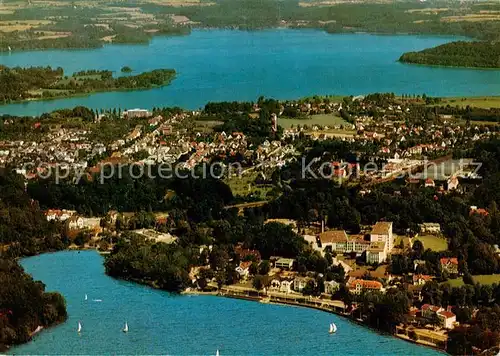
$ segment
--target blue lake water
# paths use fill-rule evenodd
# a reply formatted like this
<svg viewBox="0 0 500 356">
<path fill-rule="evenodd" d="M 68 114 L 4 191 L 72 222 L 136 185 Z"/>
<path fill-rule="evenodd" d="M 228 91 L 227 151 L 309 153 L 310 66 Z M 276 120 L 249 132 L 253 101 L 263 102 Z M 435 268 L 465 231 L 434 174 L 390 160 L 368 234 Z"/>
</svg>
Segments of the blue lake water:
<svg viewBox="0 0 500 356">
<path fill-rule="evenodd" d="M 48 291 L 59 290 L 66 298 L 69 317 L 67 323 L 42 331 L 29 343 L 10 350 L 10 354 L 133 354 L 214 355 L 218 348 L 221 355 L 366 355 L 440 355 L 437 351 L 409 343 L 389 336 L 381 335 L 332 314 L 309 309 L 265 304 L 208 296 L 175 296 L 143 286 L 113 279 L 105 275 L 101 256 L 93 251 L 79 252 L 61 252 L 23 259 L 21 263 L 28 272 L 45 283 Z M 328 335 L 328 325 L 333 321 L 339 326 L 336 335 Z M 120 332 L 126 320 L 129 326 L 129 333 Z M 78 320 L 82 325 L 81 335 L 77 333 Z M 88 301 L 84 300 L 84 294 L 88 294 Z M 93 299 L 102 299 L 94 303 Z"/>
<path fill-rule="evenodd" d="M 0 55 L 0 64 L 11 66 L 62 66 L 67 73 L 85 69 L 109 69 L 119 73 L 121 68 L 126 65 L 134 69 L 136 73 L 157 68 L 175 68 L 179 74 L 170 86 L 146 91 L 102 93 L 86 97 L 17 104 L 0 107 L 0 114 L 35 115 L 60 108 L 82 105 L 95 109 L 119 107 L 123 109 L 136 107 L 149 108 L 156 106 L 179 106 L 191 109 L 199 108 L 209 101 L 236 100 L 255 100 L 261 95 L 282 99 L 291 99 L 318 94 L 356 95 L 377 92 L 394 92 L 400 94 L 425 94 L 437 96 L 500 95 L 500 71 L 430 67 L 403 64 L 396 61 L 403 52 L 431 47 L 458 39 L 457 37 L 351 34 L 330 34 L 316 30 L 276 29 L 250 32 L 227 30 L 194 30 L 190 36 L 176 37 L 157 37 L 148 45 L 109 45 L 99 49 L 86 50 L 15 52 Z"/>
</svg>

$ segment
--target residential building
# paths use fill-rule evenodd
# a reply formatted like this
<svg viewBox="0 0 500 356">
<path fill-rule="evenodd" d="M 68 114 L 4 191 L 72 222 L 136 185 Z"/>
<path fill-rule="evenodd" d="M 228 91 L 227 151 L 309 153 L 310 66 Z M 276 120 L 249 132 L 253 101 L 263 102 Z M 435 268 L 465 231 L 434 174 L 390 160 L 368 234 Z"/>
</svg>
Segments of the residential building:
<svg viewBox="0 0 500 356">
<path fill-rule="evenodd" d="M 82 217 L 76 216 L 72 216 L 67 220 L 68 228 L 71 230 L 83 229 L 84 227 L 84 222 Z"/>
<path fill-rule="evenodd" d="M 349 286 L 350 290 L 351 293 L 359 295 L 360 294 L 365 290 L 379 291 L 383 291 L 383 287 L 381 283 L 377 281 L 369 280 L 355 279 L 357 280 L 352 281 Z"/>
<path fill-rule="evenodd" d="M 293 291 L 293 287 L 294 281 L 293 279 L 284 279 L 286 280 L 282 280 L 281 283 L 279 291 L 285 293 L 290 293 Z"/>
<path fill-rule="evenodd" d="M 489 213 L 486 209 L 482 208 L 477 208 L 477 206 L 471 206 L 470 209 L 469 213 L 470 215 L 477 214 L 483 216 L 488 216 L 489 214 Z"/>
<path fill-rule="evenodd" d="M 275 265 L 276 268 L 291 270 L 295 261 L 294 259 L 284 258 L 280 258 L 276 260 Z"/>
<path fill-rule="evenodd" d="M 456 316 L 450 309 L 446 310 L 441 307 L 433 305 L 424 304 L 421 309 L 421 313 L 422 317 L 426 318 L 431 320 L 437 316 L 440 321 L 440 326 L 447 329 L 452 329 L 456 321 Z"/>
<path fill-rule="evenodd" d="M 291 293 L 293 290 L 293 281 L 295 281 L 291 278 L 279 279 L 280 278 L 275 278 L 271 281 L 269 289 L 271 291 L 273 291 L 285 293 Z"/>
<path fill-rule="evenodd" d="M 421 233 L 437 234 L 441 233 L 441 228 L 439 223 L 424 223 L 419 225 Z"/>
<path fill-rule="evenodd" d="M 57 220 L 58 221 L 64 221 L 76 214 L 76 211 L 72 210 L 67 210 L 63 209 L 63 210 L 54 209 L 50 209 L 45 212 L 45 214 L 47 221 Z"/>
<path fill-rule="evenodd" d="M 99 218 L 82 218 L 81 217 L 82 221 L 83 228 L 92 229 L 96 229 L 100 228 L 100 223 L 101 219 Z"/>
<path fill-rule="evenodd" d="M 458 274 L 458 260 L 455 256 L 450 258 L 441 258 L 440 261 L 440 266 L 442 271 L 446 271 L 450 274 Z"/>
<path fill-rule="evenodd" d="M 431 281 L 433 277 L 428 275 L 416 274 L 412 276 L 413 281 L 413 285 L 419 286 L 424 285 L 425 285 L 426 282 Z"/>
<path fill-rule="evenodd" d="M 239 274 L 240 278 L 242 278 L 244 279 L 248 277 L 249 273 L 249 268 L 252 263 L 253 262 L 248 261 L 246 262 L 241 262 L 239 266 L 235 269 L 238 274 Z"/>
<path fill-rule="evenodd" d="M 298 276 L 300 277 L 296 277 L 293 282 L 293 290 L 297 292 L 302 292 L 302 290 L 306 287 L 309 282 L 310 281 L 314 281 L 314 279 L 310 277 L 302 277 Z"/>
<path fill-rule="evenodd" d="M 340 288 L 340 284 L 338 282 L 331 280 L 333 281 L 325 281 L 324 283 L 325 293 L 328 294 L 334 294 Z"/>
</svg>

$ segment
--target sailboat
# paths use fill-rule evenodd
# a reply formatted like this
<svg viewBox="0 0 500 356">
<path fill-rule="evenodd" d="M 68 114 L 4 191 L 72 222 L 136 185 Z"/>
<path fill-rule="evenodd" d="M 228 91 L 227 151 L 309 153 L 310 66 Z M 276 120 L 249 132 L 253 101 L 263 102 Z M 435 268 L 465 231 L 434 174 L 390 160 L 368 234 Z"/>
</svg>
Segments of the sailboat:
<svg viewBox="0 0 500 356">
<path fill-rule="evenodd" d="M 82 328 L 81 324 L 82 323 L 78 322 L 78 330 L 77 330 L 79 334 L 81 332 Z"/>
<path fill-rule="evenodd" d="M 88 297 L 86 293 L 85 296 L 85 301 L 88 300 Z"/>
<path fill-rule="evenodd" d="M 329 333 L 331 334 L 336 333 L 337 329 L 337 326 L 333 323 L 331 323 L 330 326 Z"/>
<path fill-rule="evenodd" d="M 8 47 L 9 52 L 13 51 L 12 50 L 10 46 L 8 46 Z"/>
<path fill-rule="evenodd" d="M 219 351 L 217 348 L 216 352 L 216 356 L 221 356 L 219 355 Z"/>
<path fill-rule="evenodd" d="M 128 326 L 127 322 L 125 322 L 125 325 L 123 329 L 121 330 L 125 333 L 127 333 L 129 329 Z"/>
</svg>

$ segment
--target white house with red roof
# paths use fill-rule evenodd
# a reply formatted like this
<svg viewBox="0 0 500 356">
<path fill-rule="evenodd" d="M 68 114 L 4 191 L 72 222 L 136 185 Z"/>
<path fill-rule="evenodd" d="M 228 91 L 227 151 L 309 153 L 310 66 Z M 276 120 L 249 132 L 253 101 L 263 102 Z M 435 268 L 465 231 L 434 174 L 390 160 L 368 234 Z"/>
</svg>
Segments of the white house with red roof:
<svg viewBox="0 0 500 356">
<path fill-rule="evenodd" d="M 383 291 L 383 287 L 382 283 L 372 280 L 368 280 L 356 279 L 349 283 L 349 288 L 351 293 L 358 295 L 360 295 L 361 294 L 363 290 L 379 291 Z"/>
<path fill-rule="evenodd" d="M 437 316 L 441 323 L 441 327 L 448 329 L 453 329 L 455 325 L 456 321 L 456 315 L 451 311 L 451 307 L 448 307 L 447 310 L 441 307 L 433 305 L 428 304 L 424 304 L 421 309 L 421 314 L 423 318 L 431 319 Z"/>
<path fill-rule="evenodd" d="M 458 272 L 458 259 L 455 257 L 445 257 L 440 259 L 440 266 L 442 271 L 445 271 L 451 274 L 457 274 Z"/>
</svg>

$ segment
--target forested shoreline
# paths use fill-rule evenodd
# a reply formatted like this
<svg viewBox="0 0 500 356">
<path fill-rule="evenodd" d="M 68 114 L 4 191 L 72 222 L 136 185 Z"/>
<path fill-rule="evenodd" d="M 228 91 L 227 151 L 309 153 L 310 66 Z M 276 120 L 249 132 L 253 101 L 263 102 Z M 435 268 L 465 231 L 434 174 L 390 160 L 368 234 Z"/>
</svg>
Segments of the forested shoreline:
<svg viewBox="0 0 500 356">
<path fill-rule="evenodd" d="M 500 68 L 500 43 L 484 42 L 476 42 L 458 41 L 441 45 L 433 48 L 427 49 L 417 52 L 408 52 L 403 54 L 398 61 L 405 63 L 459 67 L 482 68 Z"/>
<path fill-rule="evenodd" d="M 175 78 L 175 69 L 157 69 L 136 75 L 113 77 L 113 73 L 108 70 L 90 70 L 77 72 L 70 76 L 65 76 L 62 68 L 40 67 L 31 67 L 27 68 L 15 67 L 11 68 L 0 65 L 0 104 L 5 104 L 17 101 L 58 98 L 75 96 L 94 92 L 149 89 L 156 87 L 167 85 Z"/>
<path fill-rule="evenodd" d="M 32 201 L 24 190 L 24 183 L 22 177 L 2 170 L 0 174 L 0 320 L 0 351 L 5 351 L 11 346 L 29 341 L 34 331 L 39 327 L 46 328 L 65 321 L 67 317 L 65 300 L 63 296 L 54 292 L 45 292 L 45 285 L 39 281 L 34 281 L 30 275 L 26 274 L 15 258 L 25 256 L 29 256 L 48 251 L 54 251 L 63 249 L 68 246 L 61 238 L 61 226 L 48 222 L 36 203 Z"/>
</svg>

